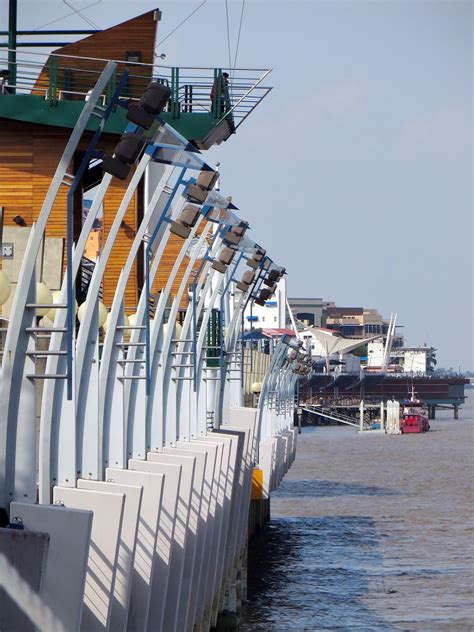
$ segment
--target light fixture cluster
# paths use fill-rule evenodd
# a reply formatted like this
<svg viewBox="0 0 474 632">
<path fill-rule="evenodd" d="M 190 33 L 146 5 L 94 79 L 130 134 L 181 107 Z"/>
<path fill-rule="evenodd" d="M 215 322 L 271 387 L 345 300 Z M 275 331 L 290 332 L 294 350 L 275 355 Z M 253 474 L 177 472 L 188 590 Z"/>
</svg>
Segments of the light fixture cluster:
<svg viewBox="0 0 474 632">
<path fill-rule="evenodd" d="M 158 82 L 152 82 L 147 86 L 138 103 L 129 102 L 126 118 L 131 122 L 145 129 L 150 129 L 156 116 L 160 114 L 169 100 L 171 92 L 168 86 Z"/>
<path fill-rule="evenodd" d="M 286 358 L 288 362 L 291 366 L 294 373 L 301 376 L 308 375 L 312 372 L 312 361 L 311 354 L 303 351 L 302 346 L 303 342 L 292 339 L 288 344 L 288 348 Z"/>
<path fill-rule="evenodd" d="M 188 202 L 183 208 L 176 220 L 171 222 L 170 232 L 183 239 L 188 238 L 192 229 L 196 224 L 201 212 L 200 206 L 205 202 L 209 192 L 214 186 L 219 176 L 218 172 L 210 169 L 202 169 L 195 184 L 188 184 L 184 193 L 187 198 Z"/>
<path fill-rule="evenodd" d="M 254 269 L 258 269 L 260 266 L 262 261 L 266 254 L 266 250 L 259 247 L 257 247 L 256 251 L 250 259 L 247 259 L 246 264 L 250 267 Z"/>
<path fill-rule="evenodd" d="M 102 169 L 109 174 L 122 180 L 127 178 L 132 165 L 139 160 L 147 143 L 143 137 L 142 132 L 125 132 L 118 141 L 112 156 L 106 155 L 102 156 Z M 129 100 L 126 118 L 131 122 L 145 130 L 149 130 L 155 119 L 162 111 L 169 99 L 171 93 L 169 87 L 157 82 L 150 82 L 137 104 Z"/>
<path fill-rule="evenodd" d="M 300 350 L 297 354 L 292 366 L 292 369 L 294 373 L 301 376 L 310 374 L 312 371 L 312 362 L 311 355 Z"/>
<path fill-rule="evenodd" d="M 276 291 L 279 281 L 283 276 L 286 272 L 285 268 L 281 268 L 275 267 L 270 270 L 267 276 L 263 279 L 263 283 L 267 286 L 265 288 L 261 289 L 258 295 L 255 299 L 255 302 L 259 305 L 263 306 L 270 298 L 272 298 Z"/>
</svg>

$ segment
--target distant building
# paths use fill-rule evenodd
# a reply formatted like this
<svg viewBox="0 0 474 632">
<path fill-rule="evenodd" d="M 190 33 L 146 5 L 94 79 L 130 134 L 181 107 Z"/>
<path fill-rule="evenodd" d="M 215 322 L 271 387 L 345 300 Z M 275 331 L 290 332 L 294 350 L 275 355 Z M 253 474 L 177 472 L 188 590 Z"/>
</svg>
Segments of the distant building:
<svg viewBox="0 0 474 632">
<path fill-rule="evenodd" d="M 288 298 L 288 302 L 295 318 L 306 325 L 317 327 L 324 327 L 326 323 L 326 309 L 330 306 L 335 306 L 334 302 L 325 301 L 320 298 Z"/>
<path fill-rule="evenodd" d="M 432 373 L 436 364 L 435 352 L 435 348 L 426 346 L 420 347 L 396 347 L 392 346 L 389 363 L 388 362 L 387 373 L 403 373 L 421 375 L 428 375 Z M 384 352 L 384 341 L 373 341 L 368 343 L 367 362 L 367 368 L 370 372 L 380 370 L 382 365 Z"/>
<path fill-rule="evenodd" d="M 432 373 L 436 363 L 435 352 L 437 350 L 432 347 L 422 346 L 424 347 L 407 347 L 395 350 L 395 356 L 403 354 L 402 359 L 403 373 L 418 374 L 426 375 Z"/>
<path fill-rule="evenodd" d="M 365 308 L 361 307 L 344 307 L 328 306 L 326 309 L 326 327 L 340 333 L 347 338 L 363 338 L 367 336 L 384 334 L 387 333 L 388 325 L 376 309 Z"/>
</svg>

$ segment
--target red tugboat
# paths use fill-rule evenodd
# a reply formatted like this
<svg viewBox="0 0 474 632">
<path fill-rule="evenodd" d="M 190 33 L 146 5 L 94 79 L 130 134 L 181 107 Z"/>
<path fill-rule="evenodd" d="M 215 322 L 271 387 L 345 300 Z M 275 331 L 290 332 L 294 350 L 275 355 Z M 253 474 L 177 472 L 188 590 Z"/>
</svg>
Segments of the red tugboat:
<svg viewBox="0 0 474 632">
<path fill-rule="evenodd" d="M 427 412 L 424 402 L 415 397 L 414 389 L 412 387 L 411 400 L 405 400 L 402 404 L 402 413 L 400 421 L 400 429 L 402 434 L 411 433 L 420 433 L 428 431 L 430 428 Z"/>
</svg>

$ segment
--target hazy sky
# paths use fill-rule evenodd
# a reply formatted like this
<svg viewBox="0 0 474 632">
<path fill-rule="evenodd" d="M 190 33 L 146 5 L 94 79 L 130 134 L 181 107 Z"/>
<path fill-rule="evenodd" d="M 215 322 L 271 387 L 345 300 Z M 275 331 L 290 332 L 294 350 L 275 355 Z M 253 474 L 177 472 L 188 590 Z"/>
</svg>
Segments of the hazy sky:
<svg viewBox="0 0 474 632">
<path fill-rule="evenodd" d="M 472 105 L 473 3 L 460 0 L 438 1 L 298 1 L 246 0 L 237 66 L 274 68 L 268 81 L 275 89 L 229 141 L 208 153 L 211 160 L 221 162 L 222 191 L 233 195 L 242 216 L 250 221 L 253 235 L 288 272 L 289 296 L 323 297 L 340 305 L 375 307 L 386 316 L 396 311 L 409 345 L 427 343 L 438 348 L 439 366 L 473 368 L 473 312 L 472 308 L 473 244 L 472 220 L 473 202 Z M 207 2 L 159 48 L 170 65 L 228 66 L 228 49 L 225 0 Z M 100 0 L 67 0 L 103 29 L 157 6 L 163 11 L 160 41 L 203 0 L 164 2 L 145 0 Z M 72 12 L 62 0 L 19 0 L 19 28 L 34 28 Z M 228 1 L 232 53 L 234 57 L 242 1 Z M 88 27 L 77 15 L 55 23 L 48 28 Z M 6 28 L 6 0 L 2 0 L 2 28 Z"/>
</svg>

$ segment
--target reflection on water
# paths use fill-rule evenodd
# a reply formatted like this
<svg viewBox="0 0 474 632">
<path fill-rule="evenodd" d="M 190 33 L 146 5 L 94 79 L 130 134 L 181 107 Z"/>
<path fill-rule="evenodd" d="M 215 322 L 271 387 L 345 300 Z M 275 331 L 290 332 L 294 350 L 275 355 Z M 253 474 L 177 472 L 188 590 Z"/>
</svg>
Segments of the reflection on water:
<svg viewBox="0 0 474 632">
<path fill-rule="evenodd" d="M 283 486 L 278 490 L 278 498 L 286 498 L 311 497 L 316 498 L 355 495 L 367 495 L 371 496 L 390 495 L 399 495 L 401 492 L 369 485 L 363 485 L 337 482 L 322 480 L 287 480 Z"/>
<path fill-rule="evenodd" d="M 270 632 L 337 630 L 383 631 L 388 630 L 458 630 L 464 632 L 474 629 L 473 594 L 473 499 L 472 490 L 473 432 L 474 428 L 472 406 L 466 406 L 458 422 L 447 412 L 432 423 L 433 433 L 397 437 L 358 437 L 352 429 L 342 427 L 308 428 L 300 438 L 296 461 L 279 490 L 272 498 L 272 519 L 265 538 L 251 551 L 249 565 L 249 601 L 243 612 L 242 631 L 264 630 Z"/>
<path fill-rule="evenodd" d="M 272 522 L 260 553 L 252 559 L 248 574 L 254 579 L 248 584 L 251 598 L 258 595 L 258 608 L 254 605 L 246 610 L 246 622 L 240 629 L 247 630 L 307 630 L 315 628 L 308 625 L 317 614 L 318 629 L 332 629 L 336 620 L 339 627 L 350 629 L 355 618 L 364 630 L 390 630 L 365 603 L 363 599 L 368 590 L 369 582 L 373 580 L 381 563 L 380 556 L 375 545 L 376 537 L 373 520 L 369 517 L 347 516 L 328 516 L 315 518 L 277 519 Z M 259 577 L 259 570 L 266 572 Z"/>
</svg>

